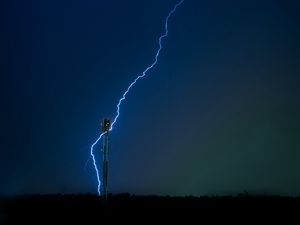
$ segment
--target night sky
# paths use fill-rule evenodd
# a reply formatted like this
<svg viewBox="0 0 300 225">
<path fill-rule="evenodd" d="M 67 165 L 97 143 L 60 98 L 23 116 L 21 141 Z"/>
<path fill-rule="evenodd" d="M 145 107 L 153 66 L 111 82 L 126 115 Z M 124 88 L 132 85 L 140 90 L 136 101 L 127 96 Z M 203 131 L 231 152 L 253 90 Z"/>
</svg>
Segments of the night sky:
<svg viewBox="0 0 300 225">
<path fill-rule="evenodd" d="M 181 195 L 212 195 L 235 194 L 242 192 L 293 195 L 300 195 L 300 87 L 300 5 L 299 1 L 265 0 L 186 0 L 171 18 L 169 25 L 169 36 L 165 41 L 157 66 L 131 90 L 121 109 L 121 115 L 111 134 L 109 188 L 112 193 L 128 192 L 136 194 Z M 157 39 L 164 30 L 165 17 L 177 0 L 112 0 L 108 1 L 96 0 L 8 0 L 0 2 L 0 87 L 1 101 L 0 122 L 1 126 L 0 157 L 0 195 L 12 195 L 32 193 L 97 193 L 97 182 L 91 161 L 85 166 L 90 153 L 90 146 L 100 134 L 100 122 L 103 117 L 113 118 L 116 114 L 116 104 L 128 85 L 153 61 L 158 45 Z M 96 146 L 99 169 L 101 165 L 101 144 Z"/>
</svg>

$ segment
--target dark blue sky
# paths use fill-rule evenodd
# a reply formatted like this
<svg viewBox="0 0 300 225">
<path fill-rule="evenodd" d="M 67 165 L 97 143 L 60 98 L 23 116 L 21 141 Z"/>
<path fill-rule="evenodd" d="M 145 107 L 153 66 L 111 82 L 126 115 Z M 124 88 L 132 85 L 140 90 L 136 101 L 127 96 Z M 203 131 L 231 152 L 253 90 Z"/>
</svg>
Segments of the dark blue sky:
<svg viewBox="0 0 300 225">
<path fill-rule="evenodd" d="M 132 89 L 121 109 L 121 116 L 111 135 L 110 170 L 110 190 L 115 193 L 128 191 L 132 193 L 181 195 L 234 194 L 246 190 L 250 192 L 298 195 L 300 188 L 300 122 L 299 118 L 300 108 L 299 95 L 300 39 L 299 18 L 300 4 L 296 1 L 263 0 L 229 1 L 218 0 L 210 1 L 186 0 L 170 20 L 168 36 L 156 67 Z M 130 82 L 152 62 L 158 46 L 157 39 L 163 31 L 165 17 L 177 1 L 173 0 L 157 1 L 120 0 L 104 1 L 95 0 L 75 1 L 66 0 L 24 1 L 13 0 L 0 2 L 0 64 L 1 121 L 0 194 L 49 193 L 73 193 L 98 192 L 93 167 L 89 163 L 84 171 L 85 163 L 89 156 L 90 146 L 99 135 L 101 118 L 115 116 L 117 102 Z M 101 168 L 100 144 L 97 156 Z"/>
</svg>

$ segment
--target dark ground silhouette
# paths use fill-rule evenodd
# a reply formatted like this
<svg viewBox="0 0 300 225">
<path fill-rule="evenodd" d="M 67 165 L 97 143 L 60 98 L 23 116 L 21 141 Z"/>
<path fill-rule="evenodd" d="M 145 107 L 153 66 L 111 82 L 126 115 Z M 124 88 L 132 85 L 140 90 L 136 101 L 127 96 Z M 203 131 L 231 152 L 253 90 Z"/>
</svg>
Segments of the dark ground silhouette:
<svg viewBox="0 0 300 225">
<path fill-rule="evenodd" d="M 42 195 L 24 196 L 13 198 L 2 198 L 0 202 L 0 224 L 59 224 L 63 222 L 78 224 L 77 222 L 100 224 L 107 220 L 124 222 L 137 221 L 143 224 L 144 222 L 165 220 L 177 222 L 181 221 L 186 222 L 195 220 L 198 224 L 210 224 L 214 223 L 223 224 L 300 224 L 300 198 L 296 198 L 273 196 L 250 196 L 247 194 L 243 194 L 236 197 L 227 196 L 221 197 L 169 197 L 147 196 L 136 196 L 127 194 L 109 195 L 107 204 L 106 206 L 102 198 L 95 195 L 88 194 L 84 195 L 61 195 Z"/>
</svg>

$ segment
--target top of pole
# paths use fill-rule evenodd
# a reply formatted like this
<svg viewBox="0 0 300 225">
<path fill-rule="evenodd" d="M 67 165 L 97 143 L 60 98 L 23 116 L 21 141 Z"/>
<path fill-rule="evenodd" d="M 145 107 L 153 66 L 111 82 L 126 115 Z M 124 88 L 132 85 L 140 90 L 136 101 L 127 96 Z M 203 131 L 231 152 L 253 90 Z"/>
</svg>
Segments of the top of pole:
<svg viewBox="0 0 300 225">
<path fill-rule="evenodd" d="M 102 130 L 104 132 L 108 132 L 110 129 L 111 125 L 111 121 L 109 119 L 105 118 L 105 120 L 104 118 L 101 124 Z"/>
</svg>

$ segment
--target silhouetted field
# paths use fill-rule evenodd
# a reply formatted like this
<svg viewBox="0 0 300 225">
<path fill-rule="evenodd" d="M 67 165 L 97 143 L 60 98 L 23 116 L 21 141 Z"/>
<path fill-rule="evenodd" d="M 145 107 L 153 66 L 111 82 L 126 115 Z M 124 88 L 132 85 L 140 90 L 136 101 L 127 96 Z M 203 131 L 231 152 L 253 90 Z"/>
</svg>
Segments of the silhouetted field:
<svg viewBox="0 0 300 225">
<path fill-rule="evenodd" d="M 187 222 L 195 220 L 199 224 L 213 224 L 211 223 L 223 224 L 300 224 L 300 198 L 295 198 L 272 196 L 258 196 L 240 195 L 236 197 L 224 196 L 226 197 L 169 197 L 147 196 L 136 196 L 127 194 L 113 195 L 108 197 L 107 206 L 104 202 L 102 198 L 94 195 L 86 194 L 88 195 L 44 195 L 24 196 L 16 198 L 3 198 L 0 202 L 0 224 L 43 224 L 47 223 L 54 224 L 59 224 L 63 222 L 70 224 L 80 222 L 86 224 L 93 221 L 99 224 L 109 220 L 113 222 L 116 221 L 126 222 L 135 221 L 142 223 L 152 221 L 158 222 L 162 220 Z"/>
</svg>

